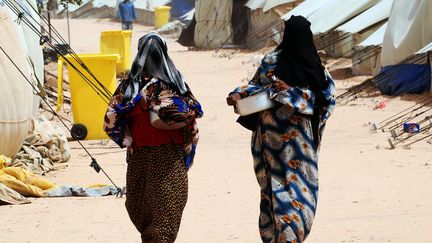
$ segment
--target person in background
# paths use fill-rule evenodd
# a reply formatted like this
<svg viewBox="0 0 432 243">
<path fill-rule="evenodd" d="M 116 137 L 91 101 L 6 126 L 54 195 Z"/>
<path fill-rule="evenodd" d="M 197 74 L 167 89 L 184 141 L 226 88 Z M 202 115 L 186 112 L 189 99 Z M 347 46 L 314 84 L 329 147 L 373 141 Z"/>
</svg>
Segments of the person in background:
<svg viewBox="0 0 432 243">
<path fill-rule="evenodd" d="M 273 51 L 269 53 L 264 57 L 256 74 L 246 87 L 240 87 L 233 91 L 227 99 L 228 105 L 235 105 L 238 100 L 249 96 L 261 90 L 268 91 L 277 105 L 245 120 L 246 116 L 240 118 L 238 122 L 253 131 L 252 138 L 252 152 L 257 180 L 261 188 L 261 197 L 259 223 L 260 234 L 263 242 L 288 243 L 300 243 L 304 241 L 310 232 L 315 217 L 318 195 L 318 154 L 324 128 L 327 120 L 334 110 L 335 102 L 335 88 L 333 80 L 325 70 L 317 53 L 310 27 L 311 23 L 301 16 L 294 16 L 285 22 L 285 29 L 282 43 Z"/>
<path fill-rule="evenodd" d="M 122 30 L 132 30 L 133 28 L 133 22 L 136 18 L 135 8 L 133 3 L 128 0 L 121 1 L 118 8 L 117 17 L 121 20 L 122 24 Z"/>
</svg>

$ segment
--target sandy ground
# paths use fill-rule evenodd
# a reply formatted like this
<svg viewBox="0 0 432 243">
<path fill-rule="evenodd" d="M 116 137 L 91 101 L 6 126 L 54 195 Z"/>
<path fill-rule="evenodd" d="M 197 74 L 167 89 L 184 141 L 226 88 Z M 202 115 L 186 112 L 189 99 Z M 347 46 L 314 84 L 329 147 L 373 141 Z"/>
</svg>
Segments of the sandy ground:
<svg viewBox="0 0 432 243">
<path fill-rule="evenodd" d="M 346 105 L 339 105 L 329 121 L 325 132 L 319 160 L 320 188 L 319 206 L 313 228 L 307 242 L 331 243 L 338 242 L 393 242 L 397 243 L 416 242 L 432 242 L 432 198 L 429 184 L 432 180 L 430 145 L 424 142 L 417 143 L 410 149 L 397 148 L 393 150 L 388 149 L 387 134 L 370 132 L 367 123 L 378 122 L 411 105 L 421 97 L 415 95 L 393 99 L 384 110 L 372 110 L 376 103 L 387 98 L 377 96 L 358 99 Z M 261 53 L 225 51 L 217 53 L 213 51 L 190 51 L 168 38 L 169 52 L 176 65 L 183 73 L 195 94 L 202 104 L 206 113 L 199 122 L 201 137 L 194 166 L 189 173 L 189 198 L 177 242 L 183 243 L 210 242 L 232 242 L 251 243 L 260 242 L 257 225 L 259 209 L 259 189 L 254 175 L 249 145 L 251 134 L 235 123 L 236 116 L 230 107 L 225 106 L 225 95 L 244 79 L 253 75 L 254 67 L 250 61 L 253 56 Z M 31 204 L 20 206 L 0 206 L 0 242 L 140 242 L 138 233 L 130 222 L 124 206 L 125 198 L 108 197 L 92 198 L 31 199 Z M 109 183 L 103 175 L 95 173 L 89 166 L 90 158 L 72 141 L 73 155 L 66 169 L 49 173 L 46 178 L 60 184 L 74 184 Z M 98 53 L 100 31 L 119 28 L 120 24 L 99 20 L 72 20 L 71 44 L 77 53 Z M 98 141 L 84 142 L 100 163 L 118 185 L 124 186 L 126 167 L 124 151 L 116 148 L 112 142 L 105 146 Z M 136 26 L 131 45 L 135 53 L 137 39 L 152 28 Z M 56 21 L 56 27 L 66 36 L 65 21 Z M 338 80 L 337 85 L 340 93 L 351 83 Z"/>
</svg>

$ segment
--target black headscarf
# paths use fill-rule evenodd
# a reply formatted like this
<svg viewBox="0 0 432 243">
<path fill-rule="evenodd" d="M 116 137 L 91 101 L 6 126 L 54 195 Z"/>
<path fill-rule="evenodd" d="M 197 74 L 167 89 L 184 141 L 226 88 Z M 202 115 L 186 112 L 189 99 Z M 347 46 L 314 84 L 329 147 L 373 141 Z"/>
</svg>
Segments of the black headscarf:
<svg viewBox="0 0 432 243">
<path fill-rule="evenodd" d="M 129 93 L 130 97 L 134 97 L 144 85 L 142 77 L 144 73 L 164 81 L 177 89 L 177 91 L 184 95 L 187 91 L 186 85 L 180 72 L 176 68 L 174 64 L 168 55 L 166 42 L 162 37 L 154 33 L 150 33 L 140 38 L 138 45 L 138 52 L 132 64 L 130 75 L 133 81 L 132 88 Z"/>
<path fill-rule="evenodd" d="M 289 20 L 285 21 L 285 28 L 282 42 L 276 49 L 281 51 L 277 65 L 275 69 L 275 75 L 289 85 L 295 87 L 301 87 L 308 88 L 318 96 L 320 92 L 328 87 L 328 82 L 325 77 L 324 68 L 319 57 L 313 41 L 313 35 L 310 29 L 311 24 L 308 20 L 301 16 L 292 16 Z M 323 102 L 320 97 L 316 97 L 318 103 Z"/>
</svg>

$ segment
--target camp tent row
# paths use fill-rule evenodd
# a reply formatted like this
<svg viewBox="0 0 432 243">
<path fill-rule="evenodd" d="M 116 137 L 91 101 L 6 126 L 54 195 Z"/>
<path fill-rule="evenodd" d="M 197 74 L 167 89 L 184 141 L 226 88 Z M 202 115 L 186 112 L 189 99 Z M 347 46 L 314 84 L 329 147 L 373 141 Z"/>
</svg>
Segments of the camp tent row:
<svg viewBox="0 0 432 243">
<path fill-rule="evenodd" d="M 179 40 L 182 45 L 189 46 L 196 46 L 202 48 L 218 48 L 227 44 L 231 44 L 247 46 L 253 48 L 259 48 L 265 46 L 267 41 L 271 41 L 276 42 L 280 41 L 280 34 L 283 29 L 283 21 L 280 17 L 304 0 L 300 0 L 221 0 L 211 1 L 209 0 L 196 0 L 195 3 L 194 17 L 189 25 L 183 32 Z M 189 12 L 189 16 L 193 15 Z"/>
<path fill-rule="evenodd" d="M 379 87 L 382 92 L 388 94 L 400 94 L 406 92 L 419 92 L 430 89 L 430 63 L 427 54 L 431 50 L 425 51 L 421 55 L 417 52 L 432 41 L 432 29 L 427 28 L 432 19 L 432 1 L 426 0 L 405 1 L 401 0 L 358 0 L 354 1 L 338 0 L 316 0 L 294 1 L 263 0 L 235 1 L 219 0 L 215 1 L 201 0 L 196 0 L 196 5 L 201 7 L 195 9 L 196 24 L 188 35 L 196 35 L 185 45 L 193 45 L 204 48 L 217 48 L 227 44 L 244 44 L 248 47 L 259 48 L 265 46 L 270 42 L 279 43 L 283 27 L 283 20 L 287 20 L 293 15 L 303 15 L 312 23 L 311 27 L 316 45 L 330 56 L 351 58 L 353 65 L 353 73 L 360 75 L 372 75 L 391 70 L 394 74 L 398 70 L 404 73 L 399 80 L 381 78 Z M 246 37 L 244 43 L 233 41 L 243 39 L 238 36 L 234 38 L 239 33 Z M 423 83 L 412 86 L 413 82 L 419 82 L 419 75 Z M 419 55 L 426 58 L 420 61 L 414 57 Z M 421 63 L 409 63 L 413 59 Z M 248 30 L 246 34 L 243 26 L 247 26 Z M 233 22 L 233 16 L 238 19 Z"/>
<path fill-rule="evenodd" d="M 280 42 L 280 37 L 283 30 L 283 20 L 287 20 L 291 15 L 302 15 L 309 19 L 312 23 L 311 28 L 314 34 L 326 38 L 319 38 L 322 46 L 332 46 L 336 55 L 340 52 L 344 52 L 342 48 L 336 48 L 335 43 L 331 43 L 336 37 L 328 34 L 341 25 L 346 24 L 344 28 L 336 31 L 345 36 L 347 32 L 352 35 L 362 32 L 362 39 L 356 38 L 356 42 L 351 41 L 345 48 L 352 46 L 367 38 L 370 33 L 377 29 L 388 16 L 388 10 L 392 0 L 360 0 L 356 1 L 334 0 L 308 0 L 304 1 L 284 0 L 251 0 L 217 1 L 221 5 L 217 8 L 212 6 L 216 2 L 205 0 L 197 0 L 195 4 L 202 7 L 195 9 L 195 15 L 206 16 L 205 18 L 201 18 L 196 22 L 203 22 L 199 26 L 195 26 L 194 34 L 199 34 L 194 37 L 195 41 L 194 45 L 204 48 L 215 48 L 227 43 L 239 44 L 230 37 L 240 34 L 236 30 L 244 29 L 236 26 L 248 26 L 248 31 L 244 31 L 247 46 L 251 48 L 259 48 L 264 46 L 269 42 Z M 218 21 L 224 22 L 223 26 L 228 26 L 222 30 L 215 29 L 215 32 L 221 31 L 225 33 L 210 33 L 202 29 L 206 28 L 203 23 L 214 23 Z M 374 8 L 365 13 L 356 20 L 355 17 L 372 7 Z M 212 37 L 219 38 L 219 36 L 224 36 L 223 40 L 212 40 Z M 247 12 L 241 9 L 247 6 Z M 364 29 L 368 29 L 367 33 L 363 33 Z M 201 40 L 207 38 L 207 43 Z M 221 15 L 226 16 L 221 20 Z M 242 19 L 245 24 L 237 19 Z M 347 23 L 350 19 L 353 23 Z M 234 30 L 234 34 L 229 32 Z"/>
</svg>

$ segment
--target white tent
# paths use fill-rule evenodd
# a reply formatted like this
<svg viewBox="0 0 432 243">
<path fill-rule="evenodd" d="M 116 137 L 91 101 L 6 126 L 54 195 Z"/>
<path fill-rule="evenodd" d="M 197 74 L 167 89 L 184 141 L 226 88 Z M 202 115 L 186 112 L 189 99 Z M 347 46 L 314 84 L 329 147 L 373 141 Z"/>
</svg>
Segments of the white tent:
<svg viewBox="0 0 432 243">
<path fill-rule="evenodd" d="M 266 4 L 266 0 L 250 0 L 244 5 L 249 8 L 253 11 L 257 9 L 264 8 L 265 4 Z"/>
<path fill-rule="evenodd" d="M 366 29 L 388 18 L 390 14 L 391 7 L 394 0 L 382 0 L 378 3 L 357 16 L 344 24 L 335 29 L 338 31 L 342 31 L 348 33 L 357 33 Z"/>
<path fill-rule="evenodd" d="M 308 19 L 311 23 L 311 29 L 314 34 L 327 32 L 337 27 L 347 21 L 379 2 L 379 0 L 357 0 L 353 1 L 341 0 L 328 0 L 324 5 L 320 6 L 320 8 L 309 16 Z"/>
<path fill-rule="evenodd" d="M 330 0 L 305 0 L 304 2 L 294 8 L 289 12 L 282 16 L 282 19 L 287 20 L 293 15 L 299 15 L 303 16 L 307 18 L 313 13 L 318 10 L 321 6 L 325 5 Z"/>
<path fill-rule="evenodd" d="M 432 1 L 428 0 L 415 0 L 409 1 L 399 0 L 395 0 L 384 38 L 382 54 L 382 66 L 392 65 L 397 63 L 424 47 L 432 41 L 432 29 L 429 27 L 432 22 Z"/>
<path fill-rule="evenodd" d="M 385 21 L 389 16 L 391 7 L 393 0 L 381 0 L 381 1 L 337 28 L 331 33 L 329 38 L 332 42 L 326 49 L 327 54 L 336 57 L 344 56 L 345 57 L 350 57 L 352 53 L 352 48 L 364 40 L 377 30 Z"/>
<path fill-rule="evenodd" d="M 195 13 L 195 8 L 192 9 L 188 12 L 186 13 L 182 16 L 179 18 L 187 21 L 192 21 L 193 17 Z"/>
<path fill-rule="evenodd" d="M 195 12 L 196 24 L 194 38 L 195 46 L 203 48 L 216 48 L 220 47 L 223 43 L 230 43 L 232 32 L 231 19 L 233 4 L 232 0 L 196 0 L 195 7 Z"/>
<path fill-rule="evenodd" d="M 269 45 L 269 41 L 277 44 L 280 43 L 282 37 L 281 34 L 283 31 L 283 19 L 280 17 L 292 8 L 292 4 L 298 1 L 292 0 L 279 1 L 275 0 L 250 0 L 244 5 L 251 9 L 251 12 L 249 20 L 248 41 L 248 46 L 252 48 L 261 48 L 265 46 Z"/>
<path fill-rule="evenodd" d="M 411 1 L 399 0 L 394 0 L 387 28 L 384 37 L 381 58 L 382 69 L 381 74 L 385 77 L 375 84 L 383 94 L 398 95 L 405 93 L 418 93 L 431 90 L 431 76 L 430 65 L 427 61 L 427 55 L 416 55 L 417 52 L 432 42 L 432 30 L 429 25 L 432 21 L 432 1 L 428 0 L 415 0 Z"/>
<path fill-rule="evenodd" d="M 295 0 L 266 0 L 265 3 L 265 5 L 263 7 L 263 11 L 266 12 L 278 6 L 293 3 L 297 1 Z"/>
<path fill-rule="evenodd" d="M 432 42 L 430 43 L 421 49 L 417 52 L 414 54 L 421 54 L 426 53 L 432 51 Z"/>
<path fill-rule="evenodd" d="M 387 25 L 387 21 L 377 30 L 361 43 L 353 47 L 354 53 L 352 60 L 353 65 L 352 69 L 353 75 L 374 75 L 378 73 L 381 68 L 381 64 L 380 60 L 381 56 L 381 46 L 383 42 L 384 35 Z"/>
<path fill-rule="evenodd" d="M 28 0 L 16 0 L 11 2 L 15 5 L 15 8 L 21 11 L 26 15 L 26 19 L 31 23 L 32 27 L 31 27 L 23 22 L 19 23 L 18 21 L 13 22 L 16 30 L 24 38 L 20 38 L 20 45 L 23 47 L 28 66 L 31 71 L 31 76 L 29 77 L 36 86 L 37 87 L 38 82 L 43 86 L 44 80 L 44 62 L 42 50 L 41 46 L 39 44 L 40 38 L 38 34 L 32 29 L 33 27 L 40 31 L 40 21 L 41 23 L 40 17 L 36 11 L 37 7 L 36 0 L 26 1 Z M 33 111 L 34 115 L 37 110 L 38 110 L 40 101 L 40 97 L 35 93 L 33 96 L 33 105 L 34 103 Z M 5 6 L 3 7 L 9 12 L 9 16 L 13 19 L 17 19 L 17 15 L 9 7 Z"/>
<path fill-rule="evenodd" d="M 25 137 L 31 128 L 31 124 L 33 108 L 33 91 L 31 87 L 4 54 L 0 51 L 0 83 L 0 96 L 2 100 L 0 107 L 0 153 L 10 157 L 15 155 L 21 147 Z M 14 22 L 16 18 L 12 18 L 9 13 L 6 6 L 0 7 L 0 36 L 8 38 L 0 38 L 0 45 L 29 79 L 32 75 L 26 57 L 26 51 L 22 43 L 26 42 L 23 32 L 18 32 Z"/>
<path fill-rule="evenodd" d="M 388 24 L 388 22 L 385 23 L 367 38 L 359 44 L 357 46 L 361 47 L 374 46 L 382 45 L 384 37 L 385 32 Z"/>
</svg>

